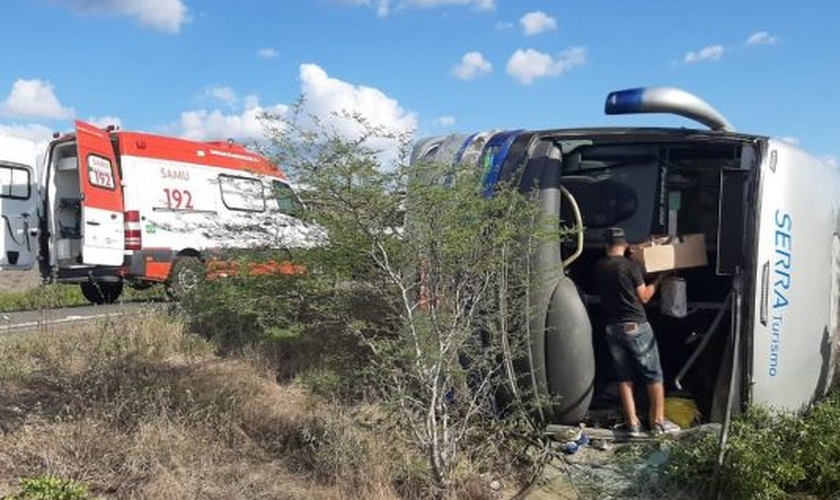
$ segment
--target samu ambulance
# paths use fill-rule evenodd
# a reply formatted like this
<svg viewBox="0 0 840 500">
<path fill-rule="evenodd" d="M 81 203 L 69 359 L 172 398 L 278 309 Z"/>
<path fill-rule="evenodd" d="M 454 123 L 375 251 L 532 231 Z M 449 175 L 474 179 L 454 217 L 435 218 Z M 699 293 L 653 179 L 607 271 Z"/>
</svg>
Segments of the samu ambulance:
<svg viewBox="0 0 840 500">
<path fill-rule="evenodd" d="M 117 300 L 125 284 L 139 289 L 160 282 L 175 296 L 192 286 L 217 255 L 228 249 L 257 248 L 290 248 L 308 245 L 308 229 L 299 219 L 303 206 L 281 170 L 264 157 L 231 141 L 201 142 L 144 133 L 101 128 L 77 120 L 74 132 L 57 137 L 49 143 L 36 181 L 34 145 L 25 141 L 0 138 L 0 194 L 5 231 L 0 241 L 0 269 L 29 269 L 37 262 L 43 278 L 63 283 L 79 283 L 85 297 L 96 304 Z"/>
</svg>

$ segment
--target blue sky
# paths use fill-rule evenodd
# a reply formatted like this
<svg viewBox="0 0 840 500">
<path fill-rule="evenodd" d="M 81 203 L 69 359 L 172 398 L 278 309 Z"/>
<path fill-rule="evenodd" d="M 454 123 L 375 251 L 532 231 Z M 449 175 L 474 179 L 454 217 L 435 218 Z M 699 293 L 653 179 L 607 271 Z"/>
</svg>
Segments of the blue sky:
<svg viewBox="0 0 840 500">
<path fill-rule="evenodd" d="M 422 136 L 500 128 L 554 128 L 608 125 L 656 125 L 699 126 L 681 118 L 653 116 L 611 117 L 603 115 L 603 102 L 609 90 L 648 85 L 675 85 L 699 95 L 721 111 L 739 131 L 787 138 L 811 153 L 836 163 L 840 155 L 840 34 L 840 2 L 824 0 L 805 2 L 742 0 L 671 1 L 521 0 L 30 0 L 4 2 L 0 57 L 0 133 L 44 141 L 55 131 L 68 131 L 74 118 L 199 139 L 253 139 L 262 133 L 256 116 L 263 110 L 282 112 L 303 93 L 310 111 L 323 115 L 342 109 L 359 111 L 376 123 Z"/>
</svg>

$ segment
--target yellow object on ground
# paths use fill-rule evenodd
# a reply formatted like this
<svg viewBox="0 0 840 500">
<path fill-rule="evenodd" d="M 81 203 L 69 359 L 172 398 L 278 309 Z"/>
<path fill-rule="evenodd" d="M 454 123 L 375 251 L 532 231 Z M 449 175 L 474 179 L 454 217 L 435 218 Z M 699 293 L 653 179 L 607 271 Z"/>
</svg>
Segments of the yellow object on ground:
<svg viewBox="0 0 840 500">
<path fill-rule="evenodd" d="M 701 419 L 701 415 L 695 402 L 691 399 L 675 397 L 671 397 L 665 399 L 665 417 L 685 429 L 691 427 L 700 423 Z"/>
</svg>

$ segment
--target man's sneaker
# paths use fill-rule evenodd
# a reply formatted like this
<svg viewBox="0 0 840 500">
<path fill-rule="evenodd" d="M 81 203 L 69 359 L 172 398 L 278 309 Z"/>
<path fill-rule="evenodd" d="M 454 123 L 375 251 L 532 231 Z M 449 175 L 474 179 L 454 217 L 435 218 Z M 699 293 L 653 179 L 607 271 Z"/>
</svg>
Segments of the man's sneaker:
<svg viewBox="0 0 840 500">
<path fill-rule="evenodd" d="M 674 423 L 667 419 L 663 420 L 665 421 L 655 423 L 652 429 L 653 434 L 658 436 L 666 434 L 672 434 L 680 431 L 681 429 L 678 425 Z"/>
<path fill-rule="evenodd" d="M 625 434 L 631 437 L 641 437 L 642 433 L 640 424 L 630 424 L 625 422 L 620 424 L 613 427 L 613 430 L 620 433 Z"/>
</svg>

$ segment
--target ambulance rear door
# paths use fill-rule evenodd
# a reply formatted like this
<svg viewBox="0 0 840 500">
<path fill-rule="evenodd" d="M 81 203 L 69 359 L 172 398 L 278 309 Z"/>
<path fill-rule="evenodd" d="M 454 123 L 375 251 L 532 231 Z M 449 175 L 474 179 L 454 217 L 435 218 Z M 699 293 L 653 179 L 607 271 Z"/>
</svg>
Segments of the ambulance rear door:
<svg viewBox="0 0 840 500">
<path fill-rule="evenodd" d="M 113 146 L 108 132 L 86 122 L 76 121 L 76 133 L 80 173 L 80 187 L 82 195 L 82 259 L 84 264 L 117 266 L 122 264 L 124 259 L 124 204 L 120 175 Z"/>
</svg>

